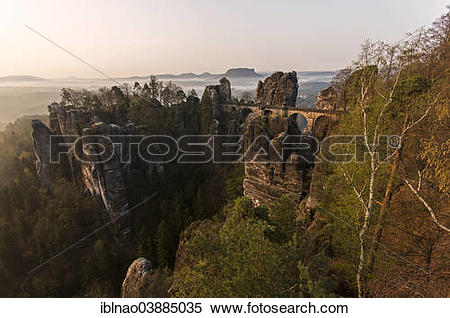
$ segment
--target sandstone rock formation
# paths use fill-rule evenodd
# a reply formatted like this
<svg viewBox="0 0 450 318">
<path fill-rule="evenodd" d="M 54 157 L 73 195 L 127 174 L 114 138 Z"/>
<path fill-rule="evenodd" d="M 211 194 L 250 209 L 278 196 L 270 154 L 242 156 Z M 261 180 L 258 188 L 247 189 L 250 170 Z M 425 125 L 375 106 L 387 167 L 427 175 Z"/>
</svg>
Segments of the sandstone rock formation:
<svg viewBox="0 0 450 318">
<path fill-rule="evenodd" d="M 297 75 L 295 71 L 289 73 L 277 72 L 264 80 L 264 82 L 259 81 L 255 93 L 255 103 L 264 106 L 284 107 L 282 106 L 295 106 L 298 92 L 298 84 Z"/>
<path fill-rule="evenodd" d="M 64 107 L 55 102 L 48 106 L 50 129 L 37 119 L 32 122 L 32 134 L 37 171 L 42 185 L 48 189 L 51 185 L 50 160 L 50 135 L 59 135 L 68 140 L 75 141 L 68 136 L 83 137 L 81 142 L 76 144 L 77 148 L 73 145 L 65 158 L 73 180 L 84 187 L 104 208 L 110 220 L 117 218 L 129 208 L 128 185 L 132 169 L 140 169 L 142 175 L 146 175 L 149 179 L 156 173 L 162 175 L 164 169 L 161 164 L 143 162 L 136 153 L 130 153 L 126 137 L 128 135 L 136 135 L 136 127 L 132 123 L 122 126 L 100 122 L 88 111 L 83 108 Z M 123 233 L 127 231 L 130 221 L 124 216 L 118 224 L 119 232 Z M 115 136 L 114 143 L 121 143 L 123 147 L 115 147 L 110 143 L 106 142 L 104 137 Z"/>
<path fill-rule="evenodd" d="M 124 298 L 139 298 L 146 297 L 150 298 L 167 297 L 168 286 L 166 274 L 161 271 L 153 271 L 151 262 L 144 258 L 138 258 L 128 268 L 126 276 L 122 284 L 122 289 L 121 296 Z"/>
<path fill-rule="evenodd" d="M 223 105 L 231 102 L 231 84 L 227 78 L 224 77 L 219 80 L 219 85 L 210 85 L 206 87 L 202 96 L 201 105 L 204 107 L 211 107 L 212 117 L 213 120 L 211 128 L 209 129 L 211 133 L 215 133 L 216 134 L 220 133 L 223 127 L 224 118 L 224 114 Z"/>
<path fill-rule="evenodd" d="M 276 201 L 283 195 L 291 196 L 297 202 L 299 202 L 308 194 L 313 164 L 308 161 L 312 161 L 312 154 L 307 151 L 299 149 L 293 149 L 283 153 L 282 149 L 285 142 L 285 137 L 290 134 L 287 127 L 285 131 L 272 138 L 269 131 L 264 127 L 262 119 L 251 113 L 247 118 L 244 127 L 244 150 L 246 154 L 245 159 L 244 195 L 248 196 L 257 204 L 270 204 Z M 296 138 L 302 138 L 299 134 Z M 315 148 L 312 144 L 310 148 Z"/>
<path fill-rule="evenodd" d="M 202 97 L 202 105 L 208 104 L 212 106 L 213 118 L 220 121 L 222 118 L 223 108 L 223 104 L 231 103 L 231 85 L 228 79 L 224 77 L 219 80 L 220 85 L 212 85 L 206 86 L 205 90 Z"/>
<path fill-rule="evenodd" d="M 55 102 L 48 106 L 49 116 L 49 127 L 52 132 L 57 134 L 64 135 L 81 135 L 82 129 L 88 126 L 94 122 L 93 117 L 89 112 L 84 109 L 80 108 L 69 108 L 63 107 Z"/>
<path fill-rule="evenodd" d="M 331 86 L 319 92 L 318 97 L 317 95 L 316 109 L 323 110 L 332 111 L 336 111 L 337 103 L 337 93 L 335 89 Z"/>
<path fill-rule="evenodd" d="M 43 123 L 39 120 L 32 120 L 32 133 L 33 147 L 36 159 L 36 168 L 39 179 L 41 184 L 43 188 L 49 189 L 51 185 L 50 157 L 50 137 L 52 133 L 48 127 Z"/>
<path fill-rule="evenodd" d="M 81 157 L 80 167 L 82 182 L 92 195 L 96 198 L 103 204 L 111 219 L 117 218 L 122 213 L 127 210 L 129 204 L 126 183 L 125 179 L 127 164 L 121 162 L 121 156 L 127 158 L 127 147 L 122 147 L 122 152 L 115 151 L 111 144 L 102 142 L 102 136 L 125 136 L 133 133 L 132 128 L 122 127 L 117 125 L 100 122 L 95 124 L 90 127 L 83 129 L 82 136 L 94 136 L 87 139 L 83 139 L 81 146 L 85 150 L 80 152 Z M 115 141 L 126 145 L 125 140 L 119 140 Z M 102 151 L 100 144 L 104 145 L 105 151 Z M 86 156 L 89 156 L 89 160 L 86 160 Z"/>
</svg>

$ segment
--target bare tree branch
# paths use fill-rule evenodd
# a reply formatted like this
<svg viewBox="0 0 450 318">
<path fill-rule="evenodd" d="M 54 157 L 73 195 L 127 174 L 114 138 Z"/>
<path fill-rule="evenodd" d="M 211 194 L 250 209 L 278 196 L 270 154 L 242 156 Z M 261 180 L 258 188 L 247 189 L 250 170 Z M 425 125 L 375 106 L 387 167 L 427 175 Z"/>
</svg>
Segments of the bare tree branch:
<svg viewBox="0 0 450 318">
<path fill-rule="evenodd" d="M 405 182 L 409 188 L 415 195 L 419 200 L 427 209 L 429 212 L 432 219 L 436 225 L 447 232 L 450 232 L 450 229 L 441 223 L 437 218 L 434 212 L 434 211 L 424 198 L 419 194 L 418 190 L 420 190 L 421 180 L 420 181 L 418 186 L 417 189 L 413 187 L 411 183 L 405 178 L 404 179 Z"/>
</svg>

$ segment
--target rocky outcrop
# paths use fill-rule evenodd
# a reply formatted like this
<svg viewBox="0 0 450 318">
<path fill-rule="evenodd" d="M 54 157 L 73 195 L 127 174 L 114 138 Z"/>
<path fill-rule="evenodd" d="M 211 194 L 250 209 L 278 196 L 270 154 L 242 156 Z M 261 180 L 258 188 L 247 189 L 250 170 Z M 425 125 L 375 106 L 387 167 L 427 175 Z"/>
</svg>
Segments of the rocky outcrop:
<svg viewBox="0 0 450 318">
<path fill-rule="evenodd" d="M 297 202 L 299 202 L 308 194 L 313 166 L 311 153 L 300 149 L 292 149 L 283 153 L 282 149 L 286 136 L 291 134 L 286 126 L 286 131 L 280 133 L 272 138 L 270 133 L 264 126 L 262 119 L 251 113 L 247 118 L 244 127 L 244 150 L 246 154 L 245 159 L 245 176 L 243 184 L 244 190 L 244 195 L 250 197 L 257 204 L 270 204 L 276 201 L 283 195 L 287 195 L 293 198 Z M 296 138 L 302 138 L 299 134 Z M 315 148 L 311 144 L 310 148 Z"/>
<path fill-rule="evenodd" d="M 152 266 L 151 262 L 144 258 L 137 258 L 129 267 L 126 276 L 122 284 L 122 297 L 140 297 L 143 293 L 148 288 L 149 278 L 152 273 Z"/>
<path fill-rule="evenodd" d="M 49 116 L 49 122 L 50 130 L 54 133 L 62 135 L 81 135 L 82 129 L 89 126 L 94 122 L 93 117 L 89 112 L 82 108 L 73 108 L 63 107 L 55 102 L 48 106 Z"/>
<path fill-rule="evenodd" d="M 67 167 L 71 173 L 73 181 L 83 186 L 105 209 L 108 220 L 112 220 L 122 215 L 129 207 L 128 185 L 136 175 L 147 176 L 148 180 L 152 179 L 155 173 L 161 176 L 164 172 L 161 164 L 143 162 L 137 154 L 135 148 L 133 153 L 129 153 L 130 149 L 126 135 L 137 135 L 135 124 L 130 123 L 122 126 L 100 122 L 90 112 L 83 108 L 74 108 L 61 106 L 57 103 L 53 103 L 48 107 L 50 128 L 38 120 L 32 121 L 32 134 L 37 172 L 42 185 L 48 189 L 51 187 L 50 142 L 50 135 L 59 135 L 68 141 L 74 142 L 75 137 L 83 137 L 80 142 L 73 145 L 67 155 L 62 156 Z M 120 233 L 127 233 L 130 223 L 128 217 L 122 217 L 117 226 Z M 114 136 L 113 143 L 120 143 L 123 147 L 114 147 L 112 142 L 105 142 L 107 136 Z"/>
<path fill-rule="evenodd" d="M 277 72 L 264 80 L 264 82 L 259 81 L 255 93 L 255 100 L 256 104 L 264 106 L 270 105 L 276 107 L 291 106 L 295 106 L 298 92 L 298 84 L 297 75 L 295 71 L 289 73 Z"/>
<path fill-rule="evenodd" d="M 335 89 L 331 86 L 319 92 L 318 97 L 317 95 L 316 109 L 323 110 L 332 111 L 336 111 L 337 103 L 337 93 Z"/>
<path fill-rule="evenodd" d="M 227 78 L 224 77 L 219 81 L 220 85 L 212 85 L 206 86 L 205 90 L 202 97 L 202 102 L 201 100 L 202 105 L 210 105 L 212 108 L 213 118 L 218 121 L 221 121 L 223 116 L 223 104 L 231 103 L 231 84 Z"/>
<path fill-rule="evenodd" d="M 224 125 L 225 116 L 223 106 L 225 104 L 231 103 L 231 86 L 230 81 L 224 77 L 219 80 L 219 85 L 210 85 L 206 87 L 202 96 L 201 105 L 206 108 L 211 108 L 212 118 L 208 132 L 216 134 L 222 133 Z"/>
<path fill-rule="evenodd" d="M 143 298 L 141 297 L 152 298 L 167 297 L 168 286 L 166 274 L 163 271 L 153 270 L 151 262 L 144 258 L 137 258 L 128 268 L 126 276 L 122 284 L 121 296 L 124 298 Z"/>
<path fill-rule="evenodd" d="M 42 187 L 49 189 L 51 185 L 50 155 L 50 137 L 52 133 L 48 127 L 43 123 L 39 120 L 32 120 L 32 137 L 34 153 L 36 158 L 36 168 L 39 179 Z"/>
<path fill-rule="evenodd" d="M 222 103 L 231 103 L 231 96 L 232 98 L 231 91 L 231 84 L 229 80 L 226 78 L 224 77 L 220 79 L 218 87 L 219 97 L 219 102 Z"/>
<path fill-rule="evenodd" d="M 50 145 L 50 135 L 80 135 L 82 128 L 88 125 L 92 122 L 91 118 L 88 113 L 84 109 L 68 108 L 61 107 L 58 103 L 54 102 L 48 106 L 49 116 L 49 128 L 39 120 L 32 120 L 32 136 L 34 152 L 36 159 L 36 167 L 40 182 L 44 188 L 49 189 L 51 185 Z"/>
<path fill-rule="evenodd" d="M 127 158 L 128 154 L 126 152 L 128 147 L 122 147 L 121 152 L 114 148 L 111 143 L 106 143 L 102 141 L 103 136 L 124 136 L 133 134 L 133 127 L 124 127 L 113 124 L 106 124 L 102 122 L 94 124 L 90 127 L 83 129 L 82 137 L 93 136 L 83 140 L 80 146 L 85 150 L 79 152 L 81 156 L 78 156 L 82 181 L 88 191 L 97 199 L 102 203 L 109 215 L 110 219 L 116 218 L 128 209 L 129 204 L 126 183 L 126 175 L 129 164 L 122 162 L 121 157 Z M 116 140 L 114 141 L 126 145 L 126 140 Z"/>
</svg>

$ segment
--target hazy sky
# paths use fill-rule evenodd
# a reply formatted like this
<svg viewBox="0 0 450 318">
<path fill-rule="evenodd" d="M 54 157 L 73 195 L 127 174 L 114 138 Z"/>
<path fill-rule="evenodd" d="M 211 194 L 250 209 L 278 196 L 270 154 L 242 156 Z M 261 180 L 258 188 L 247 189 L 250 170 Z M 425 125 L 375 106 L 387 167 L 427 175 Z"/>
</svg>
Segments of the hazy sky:
<svg viewBox="0 0 450 318">
<path fill-rule="evenodd" d="M 283 70 L 334 70 L 348 65 L 359 52 L 360 44 L 367 38 L 395 41 L 401 38 L 404 33 L 425 25 L 429 25 L 444 12 L 447 0 L 273 0 L 269 1 L 221 0 L 168 0 L 162 1 L 140 0 L 58 0 L 0 0 L 0 76 L 15 74 L 26 74 L 49 77 L 64 77 L 69 76 L 102 77 L 97 73 L 27 29 L 25 25 L 32 27 L 111 76 L 147 75 L 153 73 L 210 72 L 222 72 L 231 67 L 253 67 L 260 71 Z"/>
</svg>

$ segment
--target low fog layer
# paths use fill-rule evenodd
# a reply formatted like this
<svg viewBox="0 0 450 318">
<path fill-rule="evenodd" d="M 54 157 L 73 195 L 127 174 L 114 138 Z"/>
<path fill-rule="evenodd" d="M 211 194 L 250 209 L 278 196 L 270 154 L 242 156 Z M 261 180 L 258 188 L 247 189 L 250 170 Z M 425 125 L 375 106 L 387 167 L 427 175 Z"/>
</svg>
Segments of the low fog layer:
<svg viewBox="0 0 450 318">
<path fill-rule="evenodd" d="M 9 76 L 0 78 L 0 131 L 8 123 L 22 116 L 26 115 L 41 114 L 46 113 L 48 104 L 59 99 L 60 88 L 79 88 L 94 89 L 127 83 L 132 85 L 136 82 L 143 83 L 148 81 L 148 77 L 144 76 L 123 78 L 107 79 L 85 79 L 72 77 L 61 79 L 49 79 L 30 76 Z M 200 75 L 192 74 L 183 74 L 179 75 L 165 74 L 158 75 L 159 79 L 165 81 L 171 81 L 180 86 L 186 91 L 191 89 L 195 89 L 200 97 L 206 85 L 216 84 L 219 78 L 225 74 L 213 74 L 205 73 Z M 315 94 L 322 89 L 327 87 L 335 73 L 333 72 L 298 72 L 298 76 L 300 85 L 299 96 L 303 98 L 311 97 L 313 100 Z M 250 77 L 229 77 L 232 87 L 233 95 L 239 96 L 245 91 L 249 91 L 253 93 L 259 80 L 263 80 L 270 74 L 270 72 L 257 73 Z M 302 99 L 298 98 L 298 104 Z"/>
</svg>

